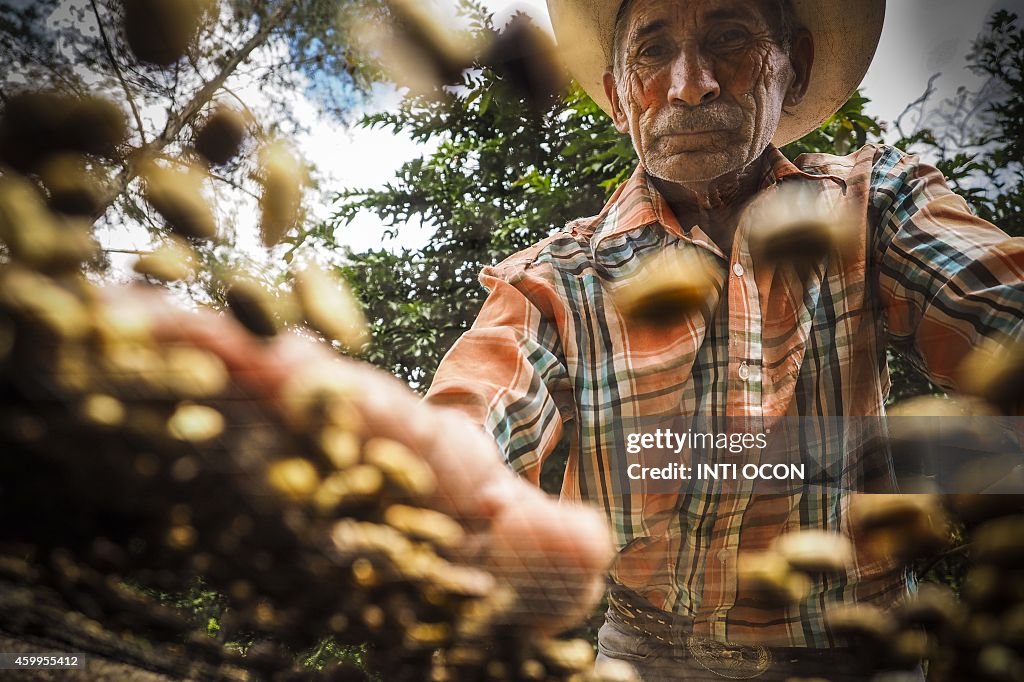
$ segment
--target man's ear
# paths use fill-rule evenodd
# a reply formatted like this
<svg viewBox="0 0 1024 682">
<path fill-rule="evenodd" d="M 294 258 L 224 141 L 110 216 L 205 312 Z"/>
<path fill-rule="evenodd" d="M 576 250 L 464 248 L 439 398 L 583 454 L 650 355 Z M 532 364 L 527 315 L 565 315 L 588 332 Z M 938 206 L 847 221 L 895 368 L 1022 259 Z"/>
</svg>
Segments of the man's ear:
<svg viewBox="0 0 1024 682">
<path fill-rule="evenodd" d="M 794 79 L 786 95 L 784 106 L 790 107 L 795 106 L 803 100 L 809 87 L 814 59 L 814 46 L 813 37 L 807 29 L 799 29 L 793 35 L 790 53 L 790 59 L 795 75 Z"/>
<path fill-rule="evenodd" d="M 603 79 L 603 83 L 606 95 L 611 104 L 613 122 L 616 129 L 623 134 L 629 134 L 628 118 L 626 115 L 619 97 L 614 74 L 610 67 L 604 72 Z"/>
</svg>

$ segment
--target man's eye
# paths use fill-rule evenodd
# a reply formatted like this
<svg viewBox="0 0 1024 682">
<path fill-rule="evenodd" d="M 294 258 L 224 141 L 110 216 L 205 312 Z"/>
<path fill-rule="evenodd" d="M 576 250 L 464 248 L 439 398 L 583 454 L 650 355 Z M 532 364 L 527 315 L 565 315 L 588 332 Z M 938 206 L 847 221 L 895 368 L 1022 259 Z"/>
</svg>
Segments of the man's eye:
<svg viewBox="0 0 1024 682">
<path fill-rule="evenodd" d="M 659 44 L 651 44 L 640 49 L 637 54 L 641 57 L 646 58 L 657 58 L 667 55 L 668 49 L 665 45 Z"/>
<path fill-rule="evenodd" d="M 721 46 L 731 46 L 743 44 L 747 39 L 748 35 L 746 31 L 741 29 L 730 29 L 719 34 L 714 41 L 715 44 Z"/>
</svg>

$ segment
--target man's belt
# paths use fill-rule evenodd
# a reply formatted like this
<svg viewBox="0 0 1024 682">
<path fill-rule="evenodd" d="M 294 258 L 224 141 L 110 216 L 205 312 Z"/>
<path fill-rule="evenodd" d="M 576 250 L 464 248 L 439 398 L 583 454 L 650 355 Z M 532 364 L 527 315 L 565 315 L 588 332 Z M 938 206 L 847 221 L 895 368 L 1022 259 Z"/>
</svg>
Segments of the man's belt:
<svg viewBox="0 0 1024 682">
<path fill-rule="evenodd" d="M 725 679 L 754 679 L 768 670 L 772 662 L 772 653 L 768 648 L 758 645 L 747 646 L 731 644 L 707 638 L 694 636 L 692 632 L 692 620 L 656 608 L 641 597 L 615 584 L 609 592 L 609 616 L 618 624 L 661 643 L 663 647 L 673 649 L 676 655 L 691 659 L 699 666 Z"/>
<path fill-rule="evenodd" d="M 841 649 L 785 648 L 770 648 L 759 645 L 740 645 L 692 635 L 692 619 L 660 610 L 638 595 L 618 585 L 613 585 L 608 596 L 609 607 L 608 616 L 617 624 L 642 635 L 654 645 L 673 650 L 673 655 L 690 659 L 699 666 L 725 679 L 755 679 L 770 668 L 774 660 L 817 659 L 835 657 L 848 666 L 853 658 L 850 651 Z"/>
</svg>

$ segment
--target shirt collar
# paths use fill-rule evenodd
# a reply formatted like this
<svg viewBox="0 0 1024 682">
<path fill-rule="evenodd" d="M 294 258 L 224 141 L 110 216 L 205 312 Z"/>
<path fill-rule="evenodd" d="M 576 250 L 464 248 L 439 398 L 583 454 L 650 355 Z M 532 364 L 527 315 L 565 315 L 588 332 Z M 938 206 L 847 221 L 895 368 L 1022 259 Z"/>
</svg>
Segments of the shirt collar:
<svg viewBox="0 0 1024 682">
<path fill-rule="evenodd" d="M 631 177 L 616 190 L 594 222 L 592 243 L 595 247 L 606 238 L 641 229 L 652 224 L 660 224 L 667 232 L 688 240 L 689 229 L 683 229 L 668 203 L 653 184 L 642 165 L 638 165 Z M 769 168 L 761 185 L 762 191 L 784 180 L 797 177 L 815 181 L 830 180 L 845 184 L 842 179 L 829 175 L 812 175 L 802 170 L 787 158 L 773 144 L 768 147 Z"/>
</svg>

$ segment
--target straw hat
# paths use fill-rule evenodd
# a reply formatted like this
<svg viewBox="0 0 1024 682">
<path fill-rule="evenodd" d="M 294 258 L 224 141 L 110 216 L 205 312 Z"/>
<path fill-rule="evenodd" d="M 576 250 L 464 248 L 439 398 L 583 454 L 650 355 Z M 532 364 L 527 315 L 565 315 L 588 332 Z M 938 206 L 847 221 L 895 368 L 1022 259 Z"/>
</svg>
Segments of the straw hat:
<svg viewBox="0 0 1024 682">
<path fill-rule="evenodd" d="M 800 138 L 817 128 L 843 105 L 859 85 L 871 62 L 879 40 L 885 12 L 885 0 L 792 0 L 798 21 L 811 32 L 815 46 L 815 57 L 808 90 L 801 104 L 784 110 L 773 143 L 780 146 Z M 549 13 L 563 59 L 574 77 L 605 112 L 610 114 L 610 104 L 604 93 L 603 73 L 611 62 L 614 21 L 622 0 L 547 0 Z M 683 2 L 687 0 L 664 0 L 668 2 Z"/>
</svg>

